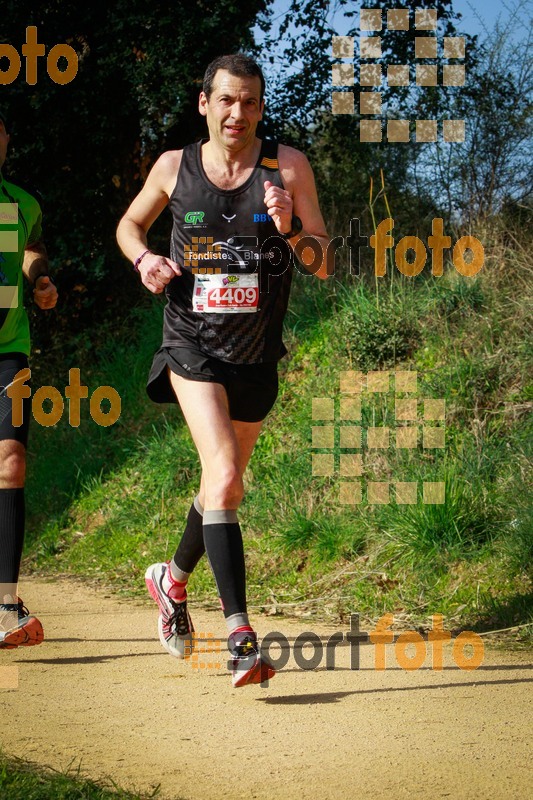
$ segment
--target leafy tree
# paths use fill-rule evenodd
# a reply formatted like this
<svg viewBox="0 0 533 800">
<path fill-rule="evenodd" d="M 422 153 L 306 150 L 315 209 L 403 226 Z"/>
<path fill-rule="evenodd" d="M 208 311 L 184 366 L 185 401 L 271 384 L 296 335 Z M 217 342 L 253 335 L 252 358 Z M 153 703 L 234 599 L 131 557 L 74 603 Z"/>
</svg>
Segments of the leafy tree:
<svg viewBox="0 0 533 800">
<path fill-rule="evenodd" d="M 465 120 L 465 142 L 449 144 L 441 142 L 433 146 L 421 149 L 413 166 L 413 176 L 418 182 L 422 192 L 432 191 L 445 214 L 456 223 L 467 226 L 500 213 L 504 209 L 515 217 L 520 213 L 527 217 L 531 207 L 533 152 L 531 143 L 532 89 L 531 25 L 524 24 L 527 4 L 519 1 L 509 8 L 506 23 L 498 20 L 495 26 L 476 47 L 476 57 L 468 70 L 465 88 L 450 93 L 448 112 L 450 118 Z"/>
<path fill-rule="evenodd" d="M 198 94 L 206 64 L 219 54 L 250 48 L 256 15 L 265 9 L 267 0 L 251 0 L 243 6 L 228 0 L 191 0 L 185 4 L 167 0 L 152 5 L 136 0 L 119 0 L 106 6 L 77 0 L 49 0 L 37 3 L 26 0 L 3 0 L 0 22 L 0 42 L 11 44 L 20 54 L 27 27 L 34 24 L 47 53 L 54 44 L 67 43 L 79 53 L 79 72 L 69 84 L 57 85 L 46 74 L 46 59 L 39 59 L 37 84 L 26 84 L 24 65 L 17 80 L 8 85 L 0 85 L 0 105 L 15 121 L 8 167 L 12 179 L 28 180 L 42 192 L 46 217 L 46 236 L 62 294 L 62 313 L 57 315 L 58 323 L 69 327 L 94 322 L 105 308 L 129 306 L 137 290 L 136 276 L 130 274 L 115 242 L 115 225 L 141 184 L 156 155 L 167 147 L 179 147 L 203 134 L 203 121 L 196 111 Z M 167 240 L 169 225 L 167 219 L 159 228 Z"/>
<path fill-rule="evenodd" d="M 516 204 L 531 204 L 531 194 L 533 189 L 532 104 L 533 84 L 532 25 L 523 23 L 527 8 L 526 3 L 517 3 L 505 24 L 499 21 L 479 49 L 480 57 L 469 75 L 468 86 L 455 100 L 456 112 L 466 119 L 466 141 L 447 153 L 441 147 L 438 179 L 445 190 L 450 209 L 461 214 L 469 222 L 493 216 L 505 206 Z"/>
<path fill-rule="evenodd" d="M 266 37 L 257 52 L 268 70 L 268 64 L 275 65 L 274 78 L 269 101 L 269 118 L 272 126 L 299 142 L 308 142 L 316 123 L 316 116 L 331 108 L 331 64 L 340 60 L 332 58 L 332 36 L 342 34 L 355 38 L 354 66 L 355 84 L 353 90 L 357 97 L 360 87 L 358 81 L 360 60 L 358 43 L 360 38 L 359 9 L 347 0 L 290 0 L 287 11 L 282 15 L 276 16 L 272 5 L 260 19 Z M 390 64 L 415 64 L 415 38 L 432 34 L 414 27 L 415 11 L 426 8 L 438 10 L 438 38 L 456 35 L 461 15 L 454 11 L 451 0 L 405 0 L 400 6 L 410 12 L 410 26 L 408 31 L 387 30 L 387 10 L 397 6 L 388 0 L 364 0 L 362 8 L 382 9 L 383 30 L 374 34 L 381 37 L 382 55 L 372 63 L 380 63 L 384 69 Z M 415 118 L 417 113 L 434 114 L 432 118 L 448 106 L 447 87 L 416 87 L 411 74 L 411 85 L 394 87 L 385 85 L 380 89 L 386 101 L 399 113 Z M 466 36 L 467 42 L 465 63 L 469 66 L 473 61 L 475 38 Z M 424 64 L 429 59 L 417 59 L 417 63 Z M 438 63 L 443 63 L 439 54 Z"/>
<path fill-rule="evenodd" d="M 268 102 L 268 122 L 271 130 L 282 138 L 302 147 L 312 159 L 323 203 L 332 232 L 345 234 L 350 217 L 365 218 L 369 199 L 369 181 L 372 176 L 379 181 L 380 169 L 384 173 L 392 212 L 398 229 L 403 225 L 411 231 L 427 225 L 433 216 L 439 216 L 440 192 L 417 176 L 417 159 L 436 150 L 433 144 L 410 146 L 404 143 L 364 143 L 359 141 L 359 73 L 360 7 L 345 0 L 291 0 L 284 15 L 276 15 L 275 8 L 269 7 L 268 21 L 265 25 L 265 43 L 258 52 L 266 70 L 274 74 Z M 410 30 L 387 30 L 387 11 L 398 5 L 387 0 L 364 0 L 362 8 L 382 9 L 382 30 L 371 35 L 380 36 L 382 53 L 378 60 L 385 75 L 388 64 L 427 64 L 429 59 L 415 59 L 415 39 L 434 34 L 415 28 L 415 11 L 424 8 L 436 9 L 438 18 L 437 36 L 441 44 L 444 36 L 456 36 L 460 17 L 453 9 L 452 0 L 406 0 L 399 5 L 409 11 Z M 382 85 L 379 89 L 383 99 L 382 125 L 386 109 L 387 118 L 414 119 L 447 119 L 450 105 L 460 90 L 442 85 L 442 43 L 438 51 L 439 85 L 435 88 L 414 85 L 414 67 L 411 65 L 411 83 L 408 87 Z M 332 86 L 332 64 L 343 60 L 332 58 L 332 35 L 354 36 L 354 57 L 344 61 L 354 65 L 354 87 L 345 87 L 355 95 L 355 114 L 333 116 L 331 94 L 342 89 Z M 466 73 L 476 61 L 475 38 L 466 35 Z M 370 228 L 366 219 L 365 230 Z"/>
</svg>

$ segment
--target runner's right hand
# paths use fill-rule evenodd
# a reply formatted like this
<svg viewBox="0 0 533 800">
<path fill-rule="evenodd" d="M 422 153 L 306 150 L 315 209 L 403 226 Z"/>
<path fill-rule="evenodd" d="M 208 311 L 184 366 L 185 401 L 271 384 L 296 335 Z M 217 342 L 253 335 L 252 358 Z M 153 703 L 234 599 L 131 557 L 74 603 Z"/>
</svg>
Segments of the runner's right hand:
<svg viewBox="0 0 533 800">
<path fill-rule="evenodd" d="M 175 262 L 165 257 L 150 253 L 143 258 L 138 270 L 143 284 L 149 291 L 156 294 L 163 292 L 166 285 L 176 276 L 181 276 L 181 269 Z"/>
</svg>

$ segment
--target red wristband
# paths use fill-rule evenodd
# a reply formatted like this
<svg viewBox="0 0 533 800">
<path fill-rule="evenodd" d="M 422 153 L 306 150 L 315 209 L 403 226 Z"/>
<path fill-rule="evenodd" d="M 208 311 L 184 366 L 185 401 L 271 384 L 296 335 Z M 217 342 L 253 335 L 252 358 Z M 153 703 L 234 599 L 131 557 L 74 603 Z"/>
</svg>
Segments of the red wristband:
<svg viewBox="0 0 533 800">
<path fill-rule="evenodd" d="M 148 248 L 136 259 L 133 265 L 134 270 L 138 272 L 139 270 L 139 266 L 142 260 L 145 256 L 147 254 L 151 252 Z"/>
</svg>

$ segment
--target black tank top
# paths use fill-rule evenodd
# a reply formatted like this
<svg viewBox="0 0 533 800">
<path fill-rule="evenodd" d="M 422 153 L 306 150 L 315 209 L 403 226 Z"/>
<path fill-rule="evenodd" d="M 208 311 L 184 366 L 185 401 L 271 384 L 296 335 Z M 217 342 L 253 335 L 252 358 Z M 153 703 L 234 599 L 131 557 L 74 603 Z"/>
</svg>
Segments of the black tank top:
<svg viewBox="0 0 533 800">
<path fill-rule="evenodd" d="M 194 345 L 207 355 L 236 364 L 251 364 L 278 360 L 287 352 L 282 341 L 282 326 L 287 307 L 292 276 L 292 252 L 289 244 L 280 237 L 264 203 L 264 181 L 268 180 L 283 189 L 277 158 L 277 142 L 263 139 L 257 164 L 244 184 L 232 190 L 221 190 L 208 179 L 201 161 L 201 147 L 204 141 L 184 147 L 175 188 L 171 196 L 169 205 L 173 219 L 170 254 L 182 269 L 182 275 L 174 278 L 166 287 L 167 303 L 164 317 L 163 346 L 172 347 Z M 209 272 L 232 276 L 243 274 L 255 274 L 259 291 L 257 311 L 250 313 L 207 313 L 192 310 L 195 281 L 202 281 L 201 275 Z M 239 282 L 234 276 L 224 282 Z"/>
</svg>

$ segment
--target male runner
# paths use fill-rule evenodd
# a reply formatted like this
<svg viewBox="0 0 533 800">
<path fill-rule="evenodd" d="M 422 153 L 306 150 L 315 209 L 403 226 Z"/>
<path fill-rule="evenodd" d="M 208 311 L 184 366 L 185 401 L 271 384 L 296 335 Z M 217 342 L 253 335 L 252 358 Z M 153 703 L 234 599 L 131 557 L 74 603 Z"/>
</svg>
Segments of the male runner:
<svg viewBox="0 0 533 800">
<path fill-rule="evenodd" d="M 281 336 L 291 281 L 292 249 L 304 234 L 315 238 L 319 257 L 305 249 L 303 257 L 312 272 L 322 278 L 327 277 L 325 249 L 329 241 L 318 203 L 313 174 L 306 157 L 298 150 L 256 137 L 256 129 L 264 111 L 264 79 L 258 64 L 242 54 L 217 57 L 206 69 L 198 110 L 206 119 L 210 138 L 160 156 L 142 188 L 118 226 L 117 238 L 123 252 L 134 264 L 144 285 L 153 293 L 167 292 L 162 346 L 155 356 L 146 390 L 155 402 L 179 402 L 198 452 L 202 468 L 200 488 L 189 512 L 184 533 L 171 563 L 150 565 L 145 576 L 148 589 L 160 608 L 159 637 L 169 654 L 183 659 L 186 645 L 190 649 L 193 628 L 186 604 L 186 582 L 201 556 L 206 553 L 215 578 L 229 634 L 228 645 L 233 657 L 233 686 L 262 682 L 275 673 L 260 653 L 256 636 L 247 616 L 243 546 L 237 511 L 243 497 L 243 475 L 263 423 L 277 396 L 277 361 L 286 353 Z M 173 216 L 170 259 L 153 253 L 147 247 L 147 231 L 167 204 Z"/>
<path fill-rule="evenodd" d="M 9 140 L 6 117 L 0 111 L 0 648 L 12 648 L 22 645 L 37 645 L 44 639 L 41 622 L 27 611 L 18 595 L 18 580 L 24 536 L 25 516 L 24 494 L 26 451 L 31 405 L 30 398 L 23 399 L 23 424 L 14 428 L 12 421 L 11 401 L 5 391 L 20 370 L 27 369 L 30 350 L 29 321 L 23 305 L 23 274 L 34 287 L 33 294 L 36 304 L 42 309 L 54 308 L 57 301 L 57 291 L 48 274 L 48 258 L 41 236 L 41 210 L 37 201 L 23 189 L 5 180 L 1 172 L 6 157 Z"/>
</svg>

